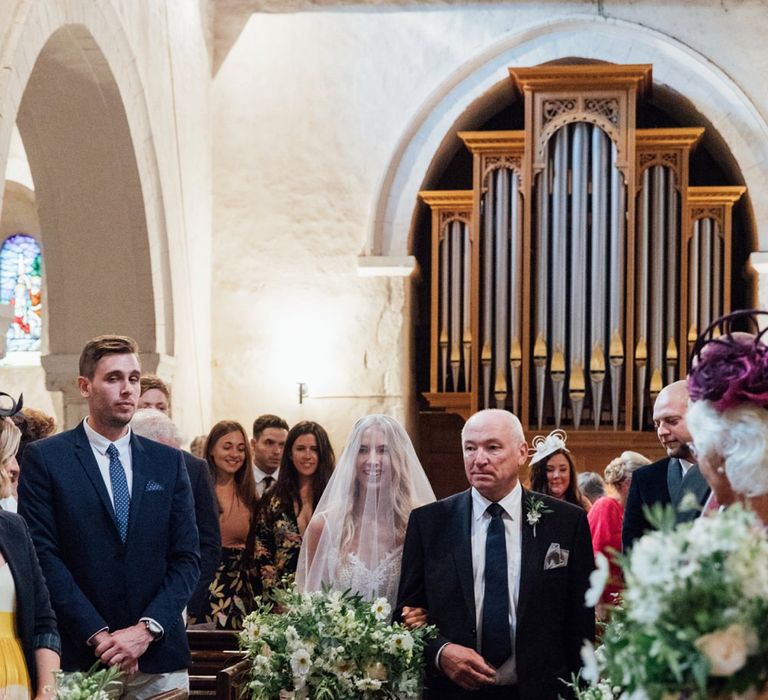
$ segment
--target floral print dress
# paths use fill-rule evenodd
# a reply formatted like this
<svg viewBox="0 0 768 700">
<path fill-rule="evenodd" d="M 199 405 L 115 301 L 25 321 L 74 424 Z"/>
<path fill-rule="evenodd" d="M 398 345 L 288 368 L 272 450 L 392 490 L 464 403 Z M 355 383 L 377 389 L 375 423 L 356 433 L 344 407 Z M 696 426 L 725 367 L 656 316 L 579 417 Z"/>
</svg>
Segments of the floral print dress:
<svg viewBox="0 0 768 700">
<path fill-rule="evenodd" d="M 261 588 L 265 597 L 269 597 L 272 589 L 286 583 L 292 583 L 296 572 L 302 540 L 292 502 L 286 504 L 275 494 L 265 494 L 266 501 L 262 504 L 256 526 L 254 546 L 254 558 L 258 575 L 261 580 Z"/>
</svg>

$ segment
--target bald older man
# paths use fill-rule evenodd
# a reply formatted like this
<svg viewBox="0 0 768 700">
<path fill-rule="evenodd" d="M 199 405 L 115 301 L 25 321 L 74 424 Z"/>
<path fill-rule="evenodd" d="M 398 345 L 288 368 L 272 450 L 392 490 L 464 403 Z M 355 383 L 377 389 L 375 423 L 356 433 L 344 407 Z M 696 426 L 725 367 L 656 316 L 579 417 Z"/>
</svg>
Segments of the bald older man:
<svg viewBox="0 0 768 700">
<path fill-rule="evenodd" d="M 668 456 L 652 464 L 642 467 L 634 472 L 625 508 L 622 533 L 622 544 L 624 551 L 628 551 L 636 540 L 651 529 L 643 508 L 659 504 L 671 504 L 676 508 L 676 522 L 689 522 L 698 516 L 710 492 L 709 486 L 700 472 L 689 446 L 692 441 L 686 422 L 689 396 L 686 380 L 681 380 L 664 387 L 654 403 L 653 417 L 658 437 Z M 684 497 L 691 493 L 698 504 L 698 508 L 680 510 Z"/>
<path fill-rule="evenodd" d="M 522 488 L 517 476 L 529 453 L 519 420 L 508 411 L 486 410 L 472 415 L 462 430 L 464 466 L 471 489 L 412 511 L 405 539 L 397 615 L 407 620 L 413 609 L 424 608 L 440 633 L 426 648 L 428 675 L 424 697 L 443 700 L 504 698 L 508 700 L 550 700 L 568 696 L 568 689 L 559 679 L 569 679 L 581 666 L 579 653 L 584 640 L 594 638 L 594 611 L 584 605 L 584 596 L 594 564 L 587 516 L 581 508 Z"/>
</svg>

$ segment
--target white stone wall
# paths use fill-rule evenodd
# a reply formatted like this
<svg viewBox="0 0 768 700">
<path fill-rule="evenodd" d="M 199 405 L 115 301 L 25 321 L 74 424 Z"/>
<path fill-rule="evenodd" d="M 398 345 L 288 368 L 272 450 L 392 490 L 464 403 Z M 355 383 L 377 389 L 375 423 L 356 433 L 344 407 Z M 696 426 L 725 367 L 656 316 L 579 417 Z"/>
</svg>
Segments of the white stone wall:
<svg viewBox="0 0 768 700">
<path fill-rule="evenodd" d="M 530 65 L 575 55 L 625 63 L 653 62 L 655 79 L 686 96 L 715 125 L 738 158 L 753 199 L 761 248 L 768 248 L 768 200 L 761 187 L 768 174 L 768 84 L 762 79 L 768 60 L 762 29 L 768 10 L 767 2 L 677 2 L 402 3 L 403 7 L 295 3 L 293 8 L 313 11 L 279 13 L 279 3 L 268 4 L 273 13 L 252 16 L 219 68 L 213 83 L 214 143 L 213 355 L 214 415 L 250 421 L 264 410 L 282 413 L 290 422 L 309 417 L 325 424 L 340 448 L 354 418 L 371 411 L 386 410 L 405 416 L 412 407 L 408 346 L 411 321 L 403 278 L 356 278 L 354 261 L 359 254 L 402 257 L 411 253 L 411 216 L 431 161 L 446 136 L 482 96 L 505 81 L 507 65 Z M 297 381 L 308 381 L 311 397 L 300 407 L 295 394 Z"/>
</svg>

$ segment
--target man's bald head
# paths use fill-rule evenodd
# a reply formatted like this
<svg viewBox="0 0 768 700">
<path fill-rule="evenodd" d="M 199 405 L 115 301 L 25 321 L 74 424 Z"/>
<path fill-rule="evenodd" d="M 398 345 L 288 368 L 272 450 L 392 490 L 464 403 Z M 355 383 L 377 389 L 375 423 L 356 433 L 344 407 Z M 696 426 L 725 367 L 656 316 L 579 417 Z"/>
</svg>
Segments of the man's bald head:
<svg viewBox="0 0 768 700">
<path fill-rule="evenodd" d="M 666 386 L 659 393 L 654 405 L 653 418 L 659 440 L 664 447 L 669 457 L 675 457 L 689 461 L 695 461 L 691 454 L 688 444 L 692 441 L 685 419 L 688 407 L 689 396 L 687 382 L 686 380 L 680 380 Z"/>
</svg>

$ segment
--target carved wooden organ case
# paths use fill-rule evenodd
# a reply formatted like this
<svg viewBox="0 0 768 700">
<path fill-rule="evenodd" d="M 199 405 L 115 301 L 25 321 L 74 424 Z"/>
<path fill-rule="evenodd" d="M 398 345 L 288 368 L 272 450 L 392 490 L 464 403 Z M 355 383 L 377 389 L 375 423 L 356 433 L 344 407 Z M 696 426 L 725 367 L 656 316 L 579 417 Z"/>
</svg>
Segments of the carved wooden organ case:
<svg viewBox="0 0 768 700">
<path fill-rule="evenodd" d="M 640 431 L 650 426 L 653 399 L 664 385 L 685 376 L 688 350 L 698 331 L 730 308 L 732 206 L 744 192 L 744 187 L 689 187 L 689 155 L 703 134 L 703 128 L 636 129 L 636 106 L 651 87 L 651 66 L 602 64 L 509 69 L 513 85 L 524 100 L 526 130 L 458 133 L 473 156 L 472 191 L 425 191 L 419 194 L 432 210 L 430 391 L 424 394 L 430 406 L 466 416 L 485 406 L 511 409 L 528 428 L 559 427 L 586 430 Z"/>
</svg>

